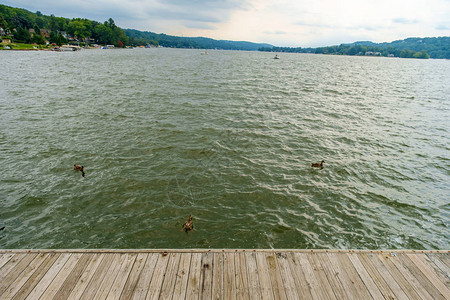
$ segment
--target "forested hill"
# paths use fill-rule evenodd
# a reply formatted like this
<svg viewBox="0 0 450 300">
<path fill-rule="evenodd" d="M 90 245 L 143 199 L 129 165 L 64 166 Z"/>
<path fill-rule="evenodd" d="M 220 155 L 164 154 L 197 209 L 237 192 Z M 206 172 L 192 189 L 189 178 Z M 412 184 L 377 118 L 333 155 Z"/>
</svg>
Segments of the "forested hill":
<svg viewBox="0 0 450 300">
<path fill-rule="evenodd" d="M 46 16 L 39 12 L 34 13 L 24 9 L 11 7 L 0 4 L 0 34 L 19 42 L 45 44 L 44 36 L 42 29 L 48 31 L 50 35 L 45 37 L 49 42 L 59 44 L 71 41 L 76 41 L 88 44 L 94 43 L 103 44 L 111 44 L 117 46 L 131 46 L 148 45 L 182 48 L 216 49 L 235 50 L 244 50 L 255 51 L 262 47 L 273 47 L 273 45 L 247 42 L 241 42 L 221 40 L 199 37 L 180 37 L 163 34 L 158 34 L 151 32 L 146 32 L 130 29 L 125 30 L 115 25 L 114 21 L 111 17 L 108 21 L 102 23 L 92 20 L 80 18 L 69 19 L 64 17 Z"/>
<path fill-rule="evenodd" d="M 255 43 L 243 41 L 213 40 L 215 39 L 200 37 L 182 37 L 156 33 L 145 31 L 140 31 L 132 29 L 126 29 L 125 32 L 130 38 L 140 44 L 145 44 L 152 43 L 152 41 L 157 41 L 159 45 L 164 47 L 185 48 L 208 49 L 240 50 L 255 51 L 262 47 L 273 47 L 273 45 L 267 44 Z"/>
<path fill-rule="evenodd" d="M 349 44 L 342 44 L 337 46 L 333 46 L 313 48 L 308 48 L 276 47 L 264 47 L 259 49 L 260 51 L 281 52 L 308 53 L 326 54 L 347 55 L 361 55 L 390 56 L 410 58 L 425 58 L 450 59 L 450 37 L 428 37 L 424 38 L 408 38 L 403 40 L 399 40 L 388 43 L 375 43 L 368 41 L 362 41 Z"/>
<path fill-rule="evenodd" d="M 45 44 L 47 40 L 52 43 L 60 44 L 70 41 L 85 44 L 110 44 L 122 47 L 130 45 L 135 46 L 152 44 L 158 46 L 181 48 L 214 49 L 283 52 L 316 53 L 323 54 L 389 56 L 413 58 L 441 58 L 450 59 L 450 37 L 409 38 L 388 43 L 375 43 L 367 41 L 316 48 L 306 48 L 278 47 L 268 44 L 256 43 L 241 41 L 215 40 L 210 38 L 198 37 L 182 37 L 130 29 L 123 29 L 115 25 L 113 18 L 103 23 L 91 20 L 79 18 L 70 19 L 61 17 L 47 16 L 39 12 L 34 13 L 24 9 L 10 7 L 0 4 L 0 36 L 11 39 L 17 42 Z"/>
<path fill-rule="evenodd" d="M 408 38 L 403 40 L 399 40 L 388 43 L 389 42 L 379 43 L 375 43 L 368 41 L 361 41 L 353 43 L 347 45 L 354 46 L 368 46 L 379 47 L 383 49 L 387 49 L 392 48 L 402 50 L 410 50 L 418 52 L 425 50 L 429 54 L 431 58 L 445 58 L 450 59 L 450 37 L 427 37 L 425 38 Z"/>
</svg>

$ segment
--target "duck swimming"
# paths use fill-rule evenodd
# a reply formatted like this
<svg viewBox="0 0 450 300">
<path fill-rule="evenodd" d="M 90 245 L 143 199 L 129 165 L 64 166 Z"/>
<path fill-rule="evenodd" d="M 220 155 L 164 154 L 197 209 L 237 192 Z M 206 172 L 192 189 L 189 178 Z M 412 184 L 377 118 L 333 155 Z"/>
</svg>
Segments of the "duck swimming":
<svg viewBox="0 0 450 300">
<path fill-rule="evenodd" d="M 193 228 L 192 217 L 193 216 L 189 215 L 188 219 L 183 225 L 181 230 L 179 231 L 183 231 L 183 230 L 187 233 L 189 231 L 193 231 Z"/>
<path fill-rule="evenodd" d="M 311 163 L 311 167 L 322 168 L 323 168 L 323 166 L 324 160 L 323 160 L 319 163 Z"/>
<path fill-rule="evenodd" d="M 74 170 L 79 171 L 81 171 L 82 175 L 82 177 L 85 177 L 84 167 L 76 164 L 74 164 Z"/>
</svg>

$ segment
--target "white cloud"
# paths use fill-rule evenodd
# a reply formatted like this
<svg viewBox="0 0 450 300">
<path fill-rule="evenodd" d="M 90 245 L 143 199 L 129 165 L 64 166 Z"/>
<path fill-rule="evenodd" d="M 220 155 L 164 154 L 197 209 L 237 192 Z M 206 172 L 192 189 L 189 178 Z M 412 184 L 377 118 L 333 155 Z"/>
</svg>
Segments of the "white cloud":
<svg viewBox="0 0 450 300">
<path fill-rule="evenodd" d="M 358 0 L 304 0 L 300 1 L 290 0 L 247 0 L 243 1 L 233 0 L 119 0 L 74 0 L 70 1 L 44 0 L 3 0 L 3 4 L 66 17 L 83 17 L 100 21 L 104 21 L 112 17 L 120 27 L 188 36 L 203 36 L 220 39 L 244 40 L 258 42 L 266 42 L 282 46 L 321 46 L 351 42 L 359 40 L 370 40 L 376 42 L 390 41 L 413 36 L 439 36 L 450 35 L 450 0 L 429 0 L 425 3 L 418 0 L 411 0 L 406 3 L 401 0 L 362 1 Z"/>
</svg>

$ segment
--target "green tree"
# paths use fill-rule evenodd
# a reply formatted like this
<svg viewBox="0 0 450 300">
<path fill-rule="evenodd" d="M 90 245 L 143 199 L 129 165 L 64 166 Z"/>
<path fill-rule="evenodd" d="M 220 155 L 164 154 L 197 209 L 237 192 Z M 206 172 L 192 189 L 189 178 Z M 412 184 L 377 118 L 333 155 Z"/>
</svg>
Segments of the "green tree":
<svg viewBox="0 0 450 300">
<path fill-rule="evenodd" d="M 8 24 L 2 15 L 0 15 L 0 27 L 4 29 L 5 31 L 8 27 Z"/>
<path fill-rule="evenodd" d="M 85 19 L 73 19 L 73 20 L 69 22 L 68 27 L 67 29 L 70 34 L 77 37 L 78 39 L 82 39 L 91 35 L 91 23 L 89 20 Z"/>
<path fill-rule="evenodd" d="M 57 33 L 53 31 L 50 34 L 50 42 L 58 45 L 59 46 L 60 46 L 67 43 L 68 41 L 61 33 Z"/>
<path fill-rule="evenodd" d="M 33 28 L 35 33 L 35 34 L 40 35 L 41 35 L 41 31 L 38 25 L 36 23 Z"/>
<path fill-rule="evenodd" d="M 414 58 L 425 59 L 429 59 L 430 57 L 430 55 L 428 55 L 426 50 L 421 50 L 423 51 L 417 52 L 413 55 Z"/>
<path fill-rule="evenodd" d="M 113 40 L 114 36 L 113 30 L 109 27 L 103 24 L 96 25 L 94 29 L 95 37 L 98 43 L 106 45 L 109 44 L 113 44 Z"/>
<path fill-rule="evenodd" d="M 19 27 L 15 33 L 14 35 L 14 39 L 21 42 L 28 43 L 31 41 L 31 35 L 28 29 L 23 27 Z"/>
<path fill-rule="evenodd" d="M 45 41 L 44 37 L 43 37 L 39 34 L 33 34 L 31 38 L 31 43 L 34 43 L 40 45 L 45 45 L 46 42 Z"/>
</svg>

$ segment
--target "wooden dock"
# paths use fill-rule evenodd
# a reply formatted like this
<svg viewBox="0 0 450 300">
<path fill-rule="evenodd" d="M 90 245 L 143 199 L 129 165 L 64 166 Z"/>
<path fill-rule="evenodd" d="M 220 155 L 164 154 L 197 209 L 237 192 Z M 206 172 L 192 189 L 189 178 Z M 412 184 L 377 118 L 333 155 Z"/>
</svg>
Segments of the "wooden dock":
<svg viewBox="0 0 450 300">
<path fill-rule="evenodd" d="M 364 299 L 450 299 L 450 251 L 391 251 L 285 250 L 190 250 L 0 250 L 0 299 L 208 299 Z"/>
</svg>

